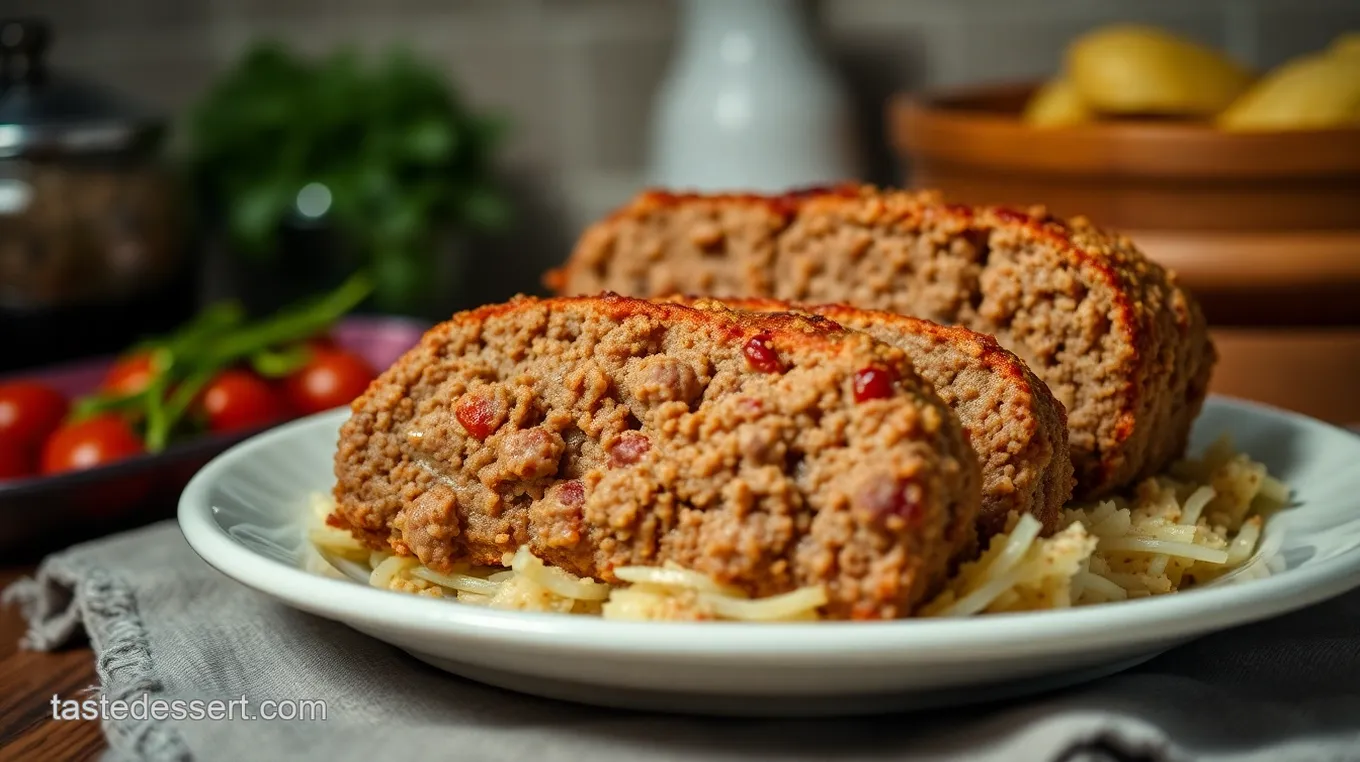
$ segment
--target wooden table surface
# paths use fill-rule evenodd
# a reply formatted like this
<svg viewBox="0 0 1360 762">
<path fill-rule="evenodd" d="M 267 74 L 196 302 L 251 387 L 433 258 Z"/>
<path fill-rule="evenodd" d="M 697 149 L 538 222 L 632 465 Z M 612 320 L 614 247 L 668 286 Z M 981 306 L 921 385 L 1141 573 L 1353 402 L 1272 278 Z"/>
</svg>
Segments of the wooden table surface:
<svg viewBox="0 0 1360 762">
<path fill-rule="evenodd" d="M 93 652 L 81 642 L 54 654 L 19 650 L 18 642 L 25 628 L 17 607 L 0 607 L 0 696 L 0 760 L 96 760 L 107 746 L 97 720 L 56 721 L 52 719 L 51 699 L 54 694 L 64 699 L 79 697 L 82 691 L 97 683 Z M 0 588 L 33 571 L 33 567 L 0 568 Z"/>
</svg>

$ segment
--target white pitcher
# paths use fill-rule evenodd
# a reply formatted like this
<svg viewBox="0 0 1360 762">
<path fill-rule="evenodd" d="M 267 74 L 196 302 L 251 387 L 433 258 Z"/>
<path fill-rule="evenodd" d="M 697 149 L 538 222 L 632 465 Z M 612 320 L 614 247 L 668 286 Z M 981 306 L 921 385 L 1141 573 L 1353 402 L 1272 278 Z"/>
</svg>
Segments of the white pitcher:
<svg viewBox="0 0 1360 762">
<path fill-rule="evenodd" d="M 655 99 L 646 181 L 651 185 L 694 190 L 747 190 L 771 192 L 858 178 L 859 168 L 851 109 L 830 68 L 819 55 L 798 0 L 683 0 L 680 40 L 666 79 Z"/>
</svg>

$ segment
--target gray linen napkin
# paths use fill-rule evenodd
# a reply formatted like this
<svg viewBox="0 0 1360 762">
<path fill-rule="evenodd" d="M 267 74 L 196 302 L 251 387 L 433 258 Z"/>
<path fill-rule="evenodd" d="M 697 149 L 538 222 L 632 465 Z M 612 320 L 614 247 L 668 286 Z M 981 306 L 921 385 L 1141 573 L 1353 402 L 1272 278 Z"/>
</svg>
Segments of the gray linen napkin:
<svg viewBox="0 0 1360 762">
<path fill-rule="evenodd" d="M 1125 673 L 1082 687 L 1016 702 L 938 712 L 839 720 L 723 720 L 594 709 L 518 695 L 437 672 L 400 651 L 340 625 L 292 610 L 217 573 L 195 556 L 174 525 L 166 523 L 80 546 L 48 558 L 34 579 L 17 582 L 4 596 L 21 604 L 31 626 L 25 644 L 36 649 L 55 649 L 85 633 L 94 647 L 102 693 L 111 700 L 144 695 L 168 699 L 319 699 L 327 702 L 325 721 L 105 721 L 113 758 L 183 760 L 318 758 L 333 762 L 392 758 L 556 762 L 851 759 L 858 760 L 1257 760 L 1273 762 L 1360 760 L 1360 591 L 1279 619 L 1203 638 Z"/>
</svg>

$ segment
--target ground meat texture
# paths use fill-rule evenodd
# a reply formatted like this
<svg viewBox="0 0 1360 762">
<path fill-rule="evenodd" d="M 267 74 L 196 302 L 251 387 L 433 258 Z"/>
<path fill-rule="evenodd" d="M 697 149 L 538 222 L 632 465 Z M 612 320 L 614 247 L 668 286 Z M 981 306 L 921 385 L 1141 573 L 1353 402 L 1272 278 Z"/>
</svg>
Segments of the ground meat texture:
<svg viewBox="0 0 1360 762">
<path fill-rule="evenodd" d="M 460 314 L 433 329 L 355 402 L 336 455 L 336 523 L 371 547 L 412 555 L 439 572 L 461 563 L 500 565 L 503 554 L 525 544 L 545 561 L 576 574 L 612 582 L 618 565 L 675 562 L 760 597 L 811 584 L 826 584 L 831 617 L 867 619 L 905 617 L 940 586 L 951 568 L 976 548 L 975 522 L 980 500 L 980 469 L 955 415 L 914 371 L 904 351 L 816 316 L 762 315 L 609 296 L 542 300 L 525 298 Z M 867 366 L 885 368 L 896 378 L 892 396 L 855 402 L 854 373 Z M 777 373 L 750 368 L 743 346 L 757 335 L 780 360 Z M 475 416 L 459 412 L 476 401 Z"/>
<path fill-rule="evenodd" d="M 558 293 L 577 294 L 612 289 L 643 297 L 683 293 L 723 297 L 767 297 L 890 311 L 987 333 L 1024 360 L 1067 410 L 1071 457 L 1077 478 L 1076 498 L 1096 498 L 1159 471 L 1184 452 L 1191 426 L 1204 401 L 1215 356 L 1200 309 L 1171 273 L 1143 256 L 1127 238 L 1099 231 L 1083 219 L 1058 220 L 1037 209 L 1026 210 L 946 204 L 936 195 L 847 186 L 783 196 L 725 195 L 705 196 L 647 192 L 585 233 L 567 264 L 545 278 Z M 695 231 L 690 221 L 702 218 L 707 249 L 677 244 Z M 625 275 L 641 267 L 664 267 L 666 277 L 648 281 Z"/>
<path fill-rule="evenodd" d="M 1068 451 L 1066 412 L 1049 390 L 1017 356 L 1001 347 L 994 338 L 957 326 L 947 326 L 887 312 L 832 305 L 803 305 L 770 299 L 730 299 L 717 302 L 726 307 L 759 312 L 798 311 L 824 316 L 847 328 L 861 331 L 906 350 L 916 370 L 957 414 L 982 466 L 982 502 L 978 525 L 982 540 L 1004 529 L 1009 512 L 1029 513 L 1041 521 L 1046 535 L 1061 529 L 1063 507 L 1072 495 L 1073 469 Z M 858 396 L 869 397 L 880 395 L 888 374 L 879 371 L 856 377 Z M 687 300 L 701 309 L 718 300 Z"/>
</svg>

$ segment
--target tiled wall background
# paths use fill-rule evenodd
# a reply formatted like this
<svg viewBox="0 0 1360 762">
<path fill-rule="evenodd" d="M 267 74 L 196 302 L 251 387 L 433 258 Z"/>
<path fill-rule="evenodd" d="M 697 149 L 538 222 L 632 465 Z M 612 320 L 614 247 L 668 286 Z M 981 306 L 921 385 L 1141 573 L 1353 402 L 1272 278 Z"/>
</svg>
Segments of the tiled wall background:
<svg viewBox="0 0 1360 762">
<path fill-rule="evenodd" d="M 481 257 L 513 266 L 478 268 L 496 292 L 535 288 L 537 271 L 561 257 L 582 225 L 632 193 L 639 181 L 651 97 L 664 72 L 673 43 L 677 9 L 671 0 L 118 0 L 2 0 L 0 12 L 45 14 L 57 27 L 54 63 L 103 80 L 172 113 L 185 108 L 252 38 L 269 35 L 318 53 L 347 42 L 378 50 L 399 41 L 442 64 L 469 100 L 509 115 L 516 126 L 503 161 L 521 208 L 518 232 Z M 817 11 L 828 52 L 840 64 L 847 85 L 856 95 L 869 144 L 876 140 L 883 98 L 895 89 L 1042 76 L 1054 69 L 1070 36 L 1115 19 L 1161 24 L 1225 47 L 1243 59 L 1264 66 L 1323 45 L 1342 29 L 1360 29 L 1360 0 L 820 0 Z M 891 181 L 894 169 L 880 153 L 873 180 Z"/>
</svg>

